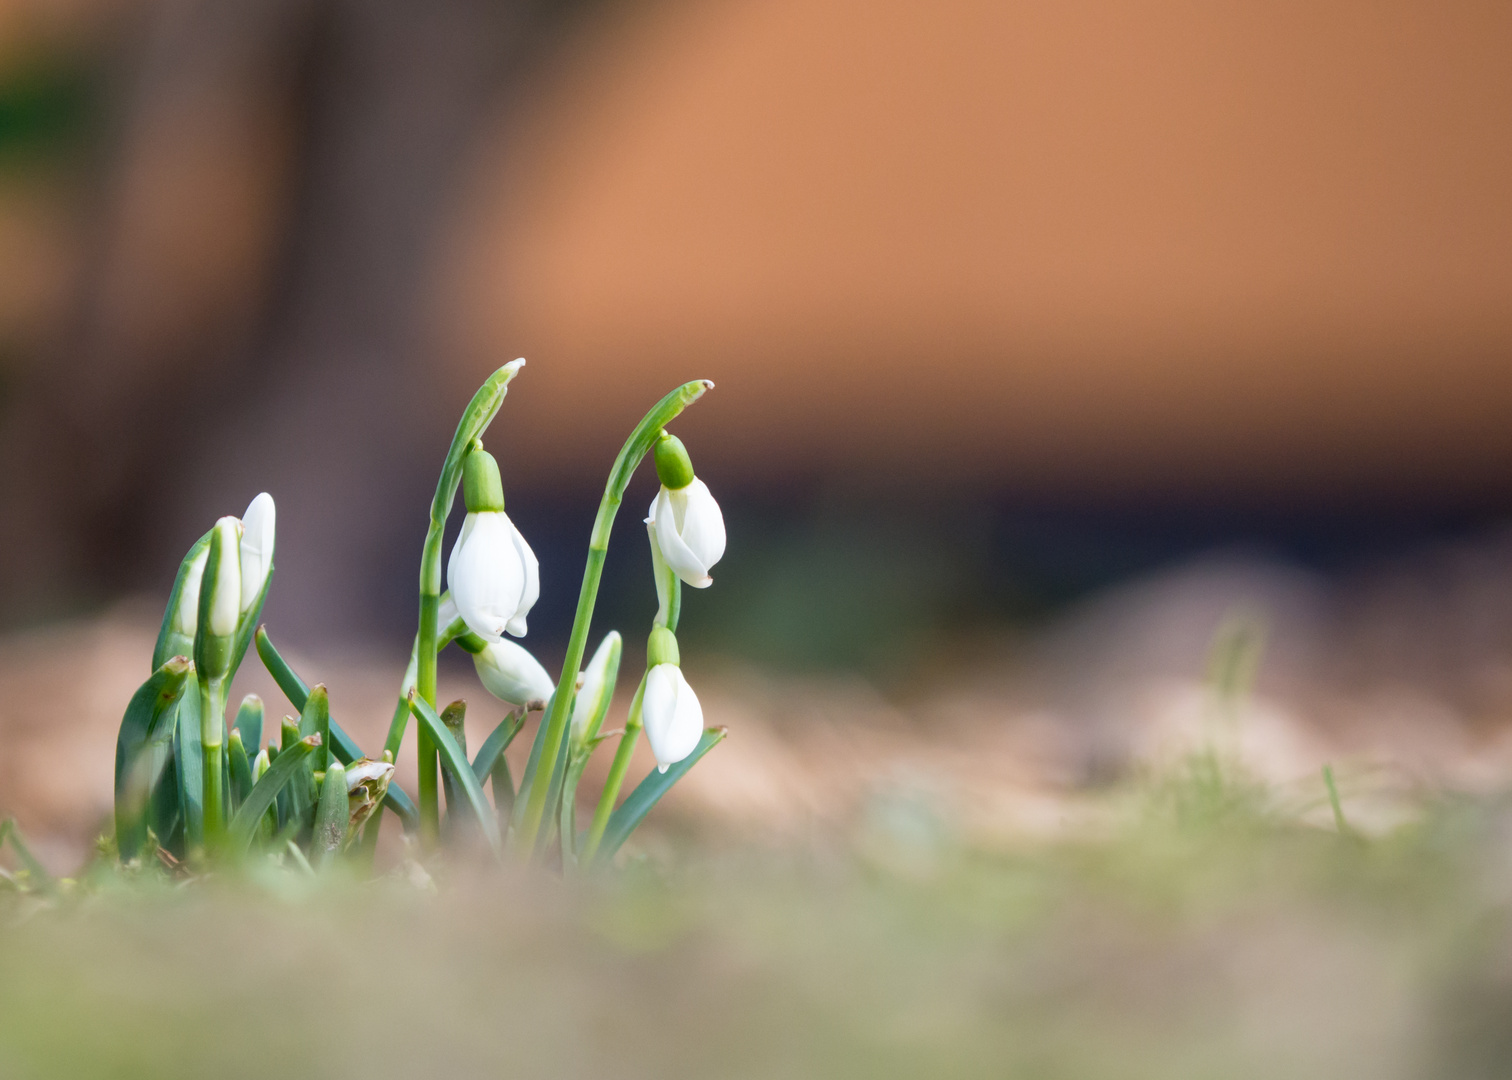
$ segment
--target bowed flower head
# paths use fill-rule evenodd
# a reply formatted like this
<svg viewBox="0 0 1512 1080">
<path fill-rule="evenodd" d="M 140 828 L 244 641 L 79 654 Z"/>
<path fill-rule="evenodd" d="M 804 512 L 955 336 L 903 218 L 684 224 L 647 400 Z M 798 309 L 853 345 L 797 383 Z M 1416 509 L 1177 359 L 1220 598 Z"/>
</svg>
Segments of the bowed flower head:
<svg viewBox="0 0 1512 1080">
<path fill-rule="evenodd" d="M 464 491 L 468 512 L 448 565 L 448 585 L 460 615 L 471 631 L 490 642 L 501 641 L 505 632 L 520 638 L 527 633 L 526 616 L 539 596 L 539 574 L 536 556 L 504 511 L 504 501 L 497 463 L 490 454 L 476 448 L 466 456 L 464 466 Z"/>
<path fill-rule="evenodd" d="M 679 439 L 663 432 L 654 449 L 654 459 L 662 486 L 651 506 L 646 521 L 651 526 L 658 547 L 668 566 L 685 582 L 693 587 L 704 588 L 712 584 L 710 569 L 725 554 L 726 532 L 721 510 L 706 485 L 694 475 L 687 451 Z"/>
<path fill-rule="evenodd" d="M 660 771 L 664 773 L 673 764 L 684 759 L 695 750 L 705 729 L 701 704 L 680 670 L 680 656 L 675 636 L 663 626 L 652 631 L 647 650 L 649 667 L 642 698 L 642 718 L 646 734 Z"/>
<path fill-rule="evenodd" d="M 488 643 L 482 651 L 473 655 L 474 665 L 480 680 L 491 695 L 509 704 L 518 706 L 533 701 L 545 701 L 554 692 L 554 682 L 542 665 L 523 647 L 511 641 L 500 640 Z"/>
</svg>

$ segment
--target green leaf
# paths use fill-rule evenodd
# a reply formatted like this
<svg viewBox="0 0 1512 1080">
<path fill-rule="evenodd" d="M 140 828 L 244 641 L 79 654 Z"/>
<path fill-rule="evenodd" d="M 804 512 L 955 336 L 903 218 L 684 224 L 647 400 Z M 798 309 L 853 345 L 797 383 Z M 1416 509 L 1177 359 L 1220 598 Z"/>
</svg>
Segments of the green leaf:
<svg viewBox="0 0 1512 1080">
<path fill-rule="evenodd" d="M 483 743 L 473 761 L 472 769 L 480 784 L 492 774 L 495 765 L 523 727 L 527 717 L 526 710 L 522 707 L 509 713 L 494 730 Z"/>
<path fill-rule="evenodd" d="M 211 534 L 207 531 L 189 550 L 181 564 L 172 587 L 153 655 L 152 665 L 155 672 L 173 655 L 193 656 L 193 639 L 172 631 L 172 622 L 190 566 L 208 546 Z"/>
<path fill-rule="evenodd" d="M 330 742 L 330 717 L 328 692 L 323 684 L 318 684 L 310 690 L 302 707 L 299 728 L 300 736 L 305 737 L 315 734 L 320 736 L 322 743 L 320 752 L 316 756 L 315 769 L 322 772 L 329 767 L 331 759 Z"/>
<path fill-rule="evenodd" d="M 311 735 L 290 746 L 283 748 L 278 757 L 253 787 L 248 797 L 238 809 L 231 822 L 226 835 L 227 851 L 233 855 L 239 855 L 245 852 L 264 814 L 273 804 L 278 793 L 308 761 L 319 745 L 319 737 Z"/>
<path fill-rule="evenodd" d="M 311 692 L 302 679 L 282 657 L 273 645 L 264 627 L 259 627 L 255 636 L 256 649 L 269 673 L 294 707 L 302 712 Z M 413 832 L 418 826 L 418 815 L 414 804 L 396 783 L 390 783 L 383 804 L 399 817 L 406 832 Z M 345 765 L 365 756 L 361 748 L 340 726 L 333 718 L 329 718 L 331 750 L 335 757 Z"/>
<path fill-rule="evenodd" d="M 654 770 L 641 782 L 621 806 L 612 813 L 597 854 L 597 862 L 607 863 L 660 799 L 696 762 L 726 736 L 728 730 L 723 727 L 706 729 L 696 748 L 689 756 L 671 766 L 665 774 Z"/>
<path fill-rule="evenodd" d="M 466 702 L 458 699 L 446 706 L 440 713 L 440 719 L 452 735 L 465 761 L 467 754 L 465 724 Z M 441 776 L 446 799 L 448 828 L 466 828 L 465 821 L 459 804 L 462 798 L 458 790 L 458 782 L 443 760 Z"/>
<path fill-rule="evenodd" d="M 326 769 L 321 789 L 310 848 L 316 866 L 323 866 L 343 848 L 349 826 L 348 797 L 345 771 L 341 763 L 334 763 Z"/>
<path fill-rule="evenodd" d="M 229 789 L 237 806 L 244 801 L 254 785 L 251 764 L 247 757 L 240 730 L 233 728 L 227 739 L 226 752 L 228 763 Z"/>
<path fill-rule="evenodd" d="M 493 810 L 489 805 L 466 757 L 445 725 L 427 703 L 416 695 L 410 698 L 411 711 L 433 739 L 444 767 L 450 769 L 454 778 L 462 788 L 467 800 L 489 843 L 496 856 L 501 850 L 501 841 Z"/>
<path fill-rule="evenodd" d="M 119 729 L 116 752 L 114 789 L 116 838 L 120 858 L 124 863 L 136 857 L 145 841 L 148 824 L 145 813 L 154 788 L 171 753 L 171 742 L 178 699 L 184 690 L 191 665 L 185 656 L 174 656 L 161 665 L 135 693 L 128 704 Z"/>
<path fill-rule="evenodd" d="M 244 698 L 238 710 L 234 726 L 241 732 L 244 748 L 251 757 L 255 758 L 262 748 L 262 736 L 264 724 L 264 704 L 257 694 L 248 694 Z"/>
<path fill-rule="evenodd" d="M 204 756 L 201 738 L 201 699 L 197 690 L 181 694 L 176 712 L 176 727 L 174 739 L 174 766 L 178 784 L 180 811 L 185 833 L 183 855 L 191 848 L 200 847 L 204 844 L 204 813 L 203 809 L 204 773 Z"/>
</svg>

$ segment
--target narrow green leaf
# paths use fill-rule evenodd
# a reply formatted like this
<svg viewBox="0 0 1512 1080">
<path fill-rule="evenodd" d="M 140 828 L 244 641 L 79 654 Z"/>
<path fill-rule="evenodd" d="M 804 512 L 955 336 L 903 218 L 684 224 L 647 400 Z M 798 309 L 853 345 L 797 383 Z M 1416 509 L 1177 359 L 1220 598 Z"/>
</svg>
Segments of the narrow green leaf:
<svg viewBox="0 0 1512 1080">
<path fill-rule="evenodd" d="M 148 824 L 146 812 L 154 788 L 171 753 L 173 722 L 179 697 L 183 692 L 191 666 L 186 656 L 174 656 L 160 666 L 134 694 L 125 711 L 118 734 L 114 780 L 115 827 L 119 857 L 124 863 L 136 857 L 145 841 Z"/>
<path fill-rule="evenodd" d="M 500 836 L 494 814 L 485 797 L 464 752 L 459 748 L 451 733 L 429 705 L 417 696 L 412 696 L 410 700 L 411 711 L 433 739 L 444 767 L 449 769 L 461 788 L 493 851 L 497 854 L 501 851 Z"/>
<path fill-rule="evenodd" d="M 312 735 L 284 748 L 258 781 L 234 816 L 227 831 L 226 842 L 228 851 L 234 856 L 245 852 L 264 814 L 273 804 L 278 793 L 299 771 L 308 761 L 319 745 L 319 737 Z"/>
<path fill-rule="evenodd" d="M 227 739 L 226 756 L 228 760 L 229 788 L 236 806 L 245 800 L 254 785 L 251 766 L 244 747 L 240 730 L 233 728 Z"/>
<path fill-rule="evenodd" d="M 267 634 L 265 627 L 258 627 L 255 637 L 257 651 L 269 673 L 294 707 L 302 712 L 310 694 L 308 686 L 276 650 Z M 418 826 L 418 814 L 414 804 L 397 783 L 390 783 L 383 805 L 399 816 L 406 832 L 413 832 Z M 345 765 L 365 756 L 361 748 L 340 726 L 333 718 L 329 718 L 331 750 L 335 757 Z"/>
<path fill-rule="evenodd" d="M 328 692 L 323 684 L 318 684 L 310 690 L 302 707 L 299 730 L 302 737 L 316 734 L 320 736 L 322 741 L 321 749 L 316 756 L 315 767 L 316 771 L 325 771 L 331 763 L 330 738 L 330 717 Z"/>
<path fill-rule="evenodd" d="M 641 782 L 621 806 L 612 813 L 596 856 L 598 863 L 607 863 L 660 799 L 696 762 L 726 736 L 728 730 L 723 727 L 707 728 L 695 750 L 687 757 L 673 765 L 664 773 L 653 771 Z"/>
<path fill-rule="evenodd" d="M 500 723 L 483 743 L 473 761 L 473 773 L 480 783 L 491 775 L 495 764 L 507 749 L 524 725 L 527 715 L 526 710 L 522 707 L 510 712 Z"/>
<path fill-rule="evenodd" d="M 497 817 L 501 836 L 507 832 L 516 800 L 515 790 L 507 760 L 501 752 L 496 758 L 489 775 L 491 780 Z"/>
<path fill-rule="evenodd" d="M 465 829 L 467 824 L 460 805 L 459 783 L 443 761 L 441 776 L 447 809 L 446 826 L 451 829 Z M 447 705 L 440 713 L 440 719 L 452 735 L 465 761 L 467 755 L 467 748 L 465 728 L 466 702 L 460 699 Z"/>
<path fill-rule="evenodd" d="M 294 775 L 278 797 L 281 821 L 285 827 L 293 826 L 296 836 L 312 825 L 315 794 L 313 774 L 314 770 L 314 757 L 301 758 Z M 300 744 L 304 736 L 299 727 L 291 718 L 285 718 L 281 725 L 281 747 L 280 758 Z"/>
<path fill-rule="evenodd" d="M 265 709 L 261 698 L 255 694 L 247 694 L 240 704 L 234 726 L 241 732 L 244 748 L 248 755 L 255 758 L 262 748 L 262 739 Z"/>
<path fill-rule="evenodd" d="M 204 813 L 203 809 L 204 771 L 204 756 L 201 738 L 201 703 L 199 694 L 196 690 L 181 694 L 176 712 L 177 718 L 174 740 L 174 765 L 178 783 L 180 811 L 185 833 L 183 855 L 193 848 L 202 847 L 204 842 Z"/>
<path fill-rule="evenodd" d="M 345 771 L 341 763 L 333 763 L 327 768 L 322 784 L 310 849 L 317 867 L 323 866 L 343 848 L 349 826 L 348 797 Z"/>
</svg>

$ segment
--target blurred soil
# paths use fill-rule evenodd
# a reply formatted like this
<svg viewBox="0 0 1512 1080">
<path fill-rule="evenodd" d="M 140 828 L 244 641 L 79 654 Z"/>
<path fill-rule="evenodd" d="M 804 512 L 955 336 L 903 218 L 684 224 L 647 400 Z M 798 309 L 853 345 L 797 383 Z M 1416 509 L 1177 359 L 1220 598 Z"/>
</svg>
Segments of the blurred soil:
<svg viewBox="0 0 1512 1080">
<path fill-rule="evenodd" d="M 1234 753 L 1294 811 L 1323 825 L 1330 820 L 1319 770 L 1332 762 L 1353 824 L 1379 832 L 1412 816 L 1425 797 L 1446 791 L 1490 793 L 1512 775 L 1512 537 L 1498 535 L 1330 581 L 1259 558 L 1224 554 L 1180 566 L 1094 598 L 1033 633 L 947 642 L 886 693 L 854 674 L 784 675 L 706 656 L 690 641 L 685 665 L 711 723 L 729 726 L 731 738 L 689 774 L 652 818 L 642 845 L 654 848 L 668 834 L 780 845 L 818 835 L 862 834 L 902 805 L 924 808 L 933 827 L 984 844 L 1103 827 L 1116 781 L 1162 768 L 1204 745 Z M 0 814 L 14 814 L 49 866 L 74 870 L 108 818 L 115 730 L 125 703 L 146 675 L 158 614 L 145 600 L 123 604 L 101 616 L 0 639 Z M 307 681 L 328 683 L 335 717 L 366 747 L 382 744 L 404 658 L 284 649 Z M 457 656 L 441 666 L 441 698 L 470 700 L 469 741 L 476 746 L 505 711 L 480 689 L 467 662 Z M 259 692 L 273 721 L 290 708 L 251 655 L 232 693 Z M 622 686 L 609 726 L 621 721 L 632 687 Z M 398 779 L 413 790 L 409 742 Z M 643 745 L 637 771 L 651 767 Z M 510 751 L 524 757 L 527 737 Z M 598 789 L 591 771 L 583 791 Z"/>
</svg>

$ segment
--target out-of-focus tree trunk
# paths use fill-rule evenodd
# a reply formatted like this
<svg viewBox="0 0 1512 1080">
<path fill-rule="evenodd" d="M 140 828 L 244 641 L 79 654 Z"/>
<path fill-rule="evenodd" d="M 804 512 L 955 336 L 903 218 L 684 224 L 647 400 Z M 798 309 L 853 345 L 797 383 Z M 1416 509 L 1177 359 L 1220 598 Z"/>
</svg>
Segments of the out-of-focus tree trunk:
<svg viewBox="0 0 1512 1080">
<path fill-rule="evenodd" d="M 6 476 L 0 535 L 9 552 L 0 582 L 11 615 L 97 598 L 127 582 L 165 582 L 181 550 L 219 514 L 238 512 L 258 489 L 273 490 L 279 505 L 278 586 L 269 609 L 295 635 L 395 633 L 373 624 L 412 596 L 426 501 L 457 405 L 430 392 L 425 300 L 434 248 L 479 135 L 553 34 L 564 5 L 543 0 L 186 0 L 157 9 L 120 116 L 99 196 L 97 243 L 82 296 L 78 338 L 22 395 L 5 432 L 7 459 L 28 464 Z"/>
</svg>

